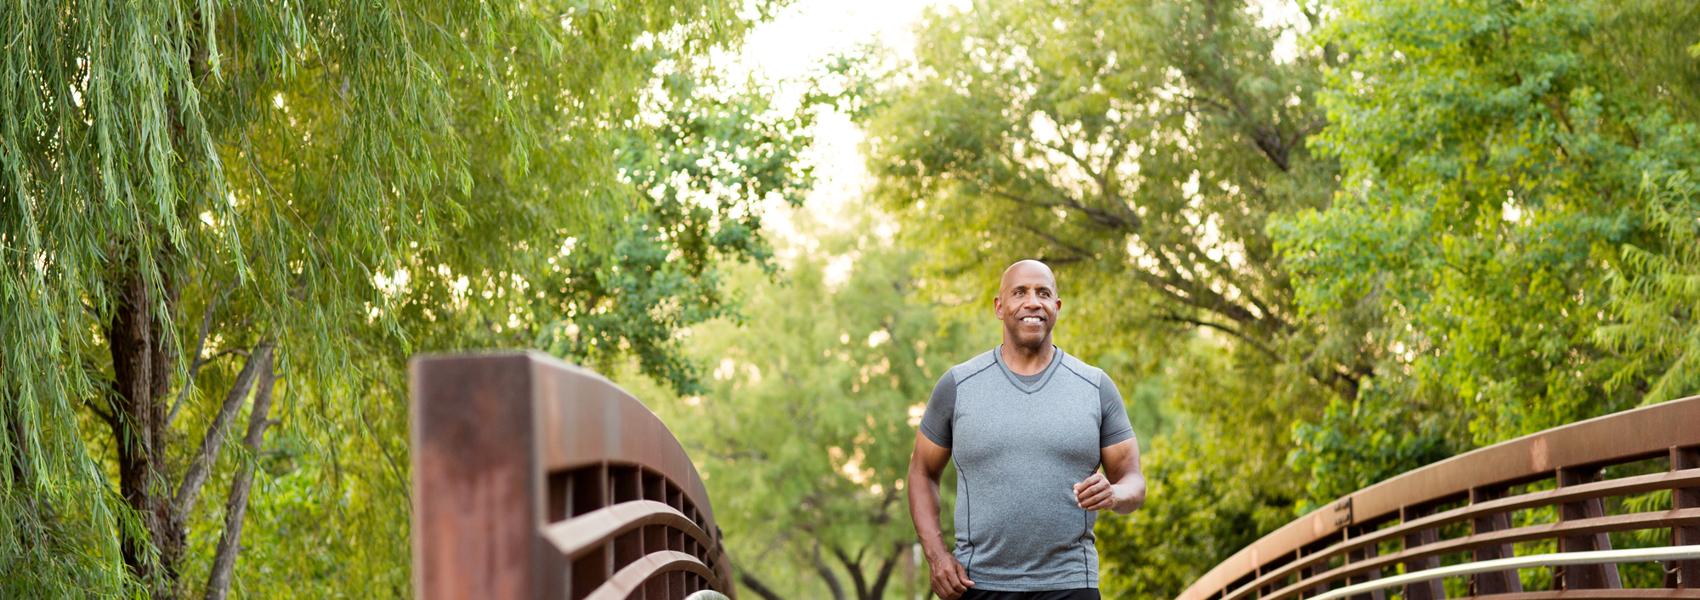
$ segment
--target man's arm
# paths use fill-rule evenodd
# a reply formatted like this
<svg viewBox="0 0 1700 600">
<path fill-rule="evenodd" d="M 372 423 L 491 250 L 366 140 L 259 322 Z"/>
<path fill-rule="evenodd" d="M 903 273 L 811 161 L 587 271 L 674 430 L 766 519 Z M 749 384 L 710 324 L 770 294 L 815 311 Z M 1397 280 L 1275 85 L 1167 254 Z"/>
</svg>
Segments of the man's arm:
<svg viewBox="0 0 1700 600">
<path fill-rule="evenodd" d="M 911 516 L 931 570 L 931 586 L 935 593 L 947 600 L 955 599 L 974 585 L 945 542 L 940 519 L 940 478 L 944 468 L 950 459 L 950 449 L 937 444 L 918 431 L 906 482 Z"/>
<path fill-rule="evenodd" d="M 1074 485 L 1078 505 L 1083 509 L 1094 510 L 1111 509 L 1120 514 L 1128 514 L 1142 506 L 1146 495 L 1146 484 L 1140 468 L 1137 438 L 1130 438 L 1112 445 L 1101 448 L 1102 473 L 1095 472 L 1083 481 Z"/>
</svg>

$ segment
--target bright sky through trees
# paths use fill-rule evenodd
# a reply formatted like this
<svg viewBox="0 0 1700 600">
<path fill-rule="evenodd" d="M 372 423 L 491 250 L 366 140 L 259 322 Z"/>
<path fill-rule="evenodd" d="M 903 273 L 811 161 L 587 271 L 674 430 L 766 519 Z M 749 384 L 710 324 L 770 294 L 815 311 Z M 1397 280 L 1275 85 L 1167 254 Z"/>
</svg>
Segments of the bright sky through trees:
<svg viewBox="0 0 1700 600">
<path fill-rule="evenodd" d="M 778 87 L 781 103 L 798 101 L 806 89 L 805 79 L 833 55 L 854 52 L 864 45 L 879 44 L 901 61 L 913 57 L 915 27 L 926 10 L 966 10 L 968 0 L 872 0 L 865 2 L 845 2 L 833 0 L 804 0 L 787 7 L 771 21 L 754 27 L 736 57 L 719 57 L 728 81 L 739 81 L 748 75 L 772 81 Z M 815 126 L 815 145 L 805 156 L 816 168 L 817 183 L 800 210 L 776 202 L 767 207 L 764 222 L 781 255 L 814 245 L 813 241 L 792 227 L 795 211 L 806 211 L 820 224 L 851 222 L 841 218 L 847 204 L 860 198 L 869 180 L 859 148 L 864 135 L 846 114 L 825 106 Z M 829 270 L 829 279 L 842 280 L 847 262 Z"/>
<path fill-rule="evenodd" d="M 865 45 L 877 45 L 899 62 L 913 60 L 916 40 L 914 29 L 927 11 L 957 11 L 971 8 L 970 0 L 872 0 L 865 2 L 846 2 L 831 0 L 803 0 L 786 7 L 772 20 L 754 28 L 735 57 L 717 56 L 728 81 L 739 81 L 752 76 L 771 81 L 778 89 L 782 102 L 796 102 L 804 92 L 805 79 L 832 55 L 854 52 Z M 870 180 L 859 148 L 865 133 L 844 113 L 825 106 L 815 126 L 815 145 L 804 155 L 815 167 L 817 182 L 801 209 L 774 202 L 765 207 L 764 223 L 782 257 L 817 244 L 810 236 L 798 232 L 792 224 L 796 211 L 808 212 L 815 221 L 828 227 L 852 221 L 844 218 L 845 205 L 861 198 Z M 1282 0 L 1260 0 L 1260 25 L 1301 24 L 1304 19 L 1293 3 Z M 1296 36 L 1282 37 L 1276 48 L 1277 60 L 1289 59 L 1296 50 Z M 843 280 L 850 262 L 841 259 L 828 266 L 828 279 Z M 889 222 L 874 226 L 882 236 L 890 236 Z"/>
</svg>

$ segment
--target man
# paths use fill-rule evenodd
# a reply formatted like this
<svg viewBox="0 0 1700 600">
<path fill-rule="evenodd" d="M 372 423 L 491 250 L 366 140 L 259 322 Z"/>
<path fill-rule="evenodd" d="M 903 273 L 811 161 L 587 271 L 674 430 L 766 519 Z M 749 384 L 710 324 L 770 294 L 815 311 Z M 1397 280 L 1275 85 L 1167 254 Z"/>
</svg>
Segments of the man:
<svg viewBox="0 0 1700 600">
<path fill-rule="evenodd" d="M 1003 325 L 1003 344 L 945 372 L 935 388 L 918 431 L 907 478 L 911 515 L 930 565 L 932 590 L 945 600 L 1097 600 L 1098 562 L 1092 530 L 1097 511 L 1109 508 L 1125 515 L 1142 505 L 1145 494 L 1136 441 L 1117 388 L 1104 373 L 1052 345 L 1052 331 L 1062 306 L 1053 272 L 1041 262 L 1025 259 L 1005 269 L 993 311 Z M 954 554 L 945 543 L 939 517 L 939 481 L 945 465 L 954 459 L 958 474 Z"/>
</svg>

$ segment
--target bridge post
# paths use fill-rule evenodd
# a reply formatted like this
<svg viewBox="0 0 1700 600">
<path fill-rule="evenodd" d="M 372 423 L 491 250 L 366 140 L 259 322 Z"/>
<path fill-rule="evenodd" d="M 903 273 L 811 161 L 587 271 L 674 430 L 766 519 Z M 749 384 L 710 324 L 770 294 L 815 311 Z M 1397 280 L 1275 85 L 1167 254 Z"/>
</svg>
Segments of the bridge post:
<svg viewBox="0 0 1700 600">
<path fill-rule="evenodd" d="M 540 490 L 541 469 L 537 457 L 534 372 L 531 364 L 522 357 L 494 355 L 415 363 L 412 373 L 412 406 L 414 591 L 418 598 L 527 598 L 563 595 L 564 578 L 552 566 L 551 551 L 534 532 L 544 519 Z"/>
<path fill-rule="evenodd" d="M 1324 552 L 1335 543 L 1345 540 L 1345 531 L 1342 530 L 1338 539 L 1331 537 L 1322 538 L 1302 548 L 1299 557 L 1305 557 Z M 1327 563 L 1319 563 L 1303 567 L 1299 571 L 1298 578 L 1302 581 L 1313 577 L 1327 570 Z M 1302 593 L 1306 595 L 1316 595 L 1328 592 L 1332 586 L 1327 582 L 1321 582 Z"/>
<path fill-rule="evenodd" d="M 730 568 L 700 475 L 670 430 L 643 404 L 604 377 L 539 353 L 511 353 L 417 357 L 411 367 L 413 494 L 414 591 L 417 598 L 569 598 L 573 600 L 678 599 L 706 590 L 733 595 Z"/>
<path fill-rule="evenodd" d="M 1377 556 L 1379 552 L 1378 543 L 1372 543 L 1353 549 L 1348 553 L 1347 564 L 1359 563 Z M 1362 583 L 1382 578 L 1382 572 L 1380 568 L 1373 568 L 1367 571 L 1350 577 L 1347 582 L 1348 585 Z M 1348 539 L 1362 536 L 1366 533 L 1374 531 L 1376 527 L 1371 523 L 1361 525 L 1349 525 L 1346 529 Z M 1365 593 L 1351 596 L 1349 600 L 1385 600 L 1385 591 L 1378 589 Z"/>
<path fill-rule="evenodd" d="M 1681 560 L 1667 566 L 1666 587 L 1695 589 L 1700 587 L 1700 560 Z M 1670 469 L 1674 471 L 1700 468 L 1700 446 L 1672 447 L 1670 451 Z M 1672 490 L 1672 509 L 1700 508 L 1700 487 L 1683 487 Z M 1700 544 L 1700 526 L 1688 525 L 1672 527 L 1672 545 L 1685 545 Z"/>
<path fill-rule="evenodd" d="M 1471 594 L 1478 595 L 1517 592 L 1522 592 L 1520 580 L 1515 570 L 1484 573 L 1471 576 L 1470 580 Z M 1510 528 L 1509 515 L 1505 512 L 1496 512 L 1489 514 L 1472 518 L 1473 534 L 1477 535 Z M 1477 562 L 1510 557 L 1514 555 L 1512 544 L 1487 545 L 1473 551 L 1473 559 Z M 1504 497 L 1506 493 L 1506 486 L 1501 485 L 1488 487 L 1477 487 L 1470 490 L 1470 503 L 1474 505 Z"/>
<path fill-rule="evenodd" d="M 1403 597 L 1407 600 L 1436 600 L 1445 598 L 1444 590 L 1440 581 L 1435 580 L 1405 584 Z M 1433 527 L 1425 527 L 1412 531 L 1404 536 L 1404 548 L 1408 550 L 1438 541 L 1438 531 Z M 1405 506 L 1401 510 L 1401 522 L 1409 522 L 1434 513 L 1433 504 Z M 1439 559 L 1436 555 L 1404 561 L 1406 573 L 1439 567 Z"/>
<path fill-rule="evenodd" d="M 1590 564 L 1555 567 L 1556 574 L 1564 589 L 1617 589 L 1622 587 L 1616 564 Z M 1559 540 L 1560 552 L 1594 551 L 1612 549 L 1607 533 L 1584 534 L 1560 536 Z M 1561 503 L 1560 508 L 1560 522 L 1605 517 L 1602 499 L 1591 498 L 1585 500 Z M 1600 481 L 1601 468 L 1596 467 L 1561 467 L 1557 472 L 1558 487 L 1561 488 Z"/>
</svg>

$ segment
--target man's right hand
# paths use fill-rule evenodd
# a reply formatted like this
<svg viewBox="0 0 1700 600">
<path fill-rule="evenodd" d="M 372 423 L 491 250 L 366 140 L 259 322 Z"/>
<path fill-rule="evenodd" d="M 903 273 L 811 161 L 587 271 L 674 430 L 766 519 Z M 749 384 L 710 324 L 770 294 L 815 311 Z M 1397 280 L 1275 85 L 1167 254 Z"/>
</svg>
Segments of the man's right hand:
<svg viewBox="0 0 1700 600">
<path fill-rule="evenodd" d="M 917 430 L 915 450 L 912 455 L 907 477 L 911 516 L 930 568 L 930 581 L 933 592 L 943 600 L 957 600 L 975 583 L 967 578 L 966 571 L 950 551 L 940 529 L 939 510 L 939 477 L 950 459 L 950 450 L 935 443 Z"/>
<path fill-rule="evenodd" d="M 928 557 L 931 574 L 931 584 L 933 592 L 944 600 L 955 600 L 965 593 L 967 589 L 973 586 L 974 582 L 968 579 L 965 569 L 955 557 L 947 552 L 941 557 Z"/>
</svg>

